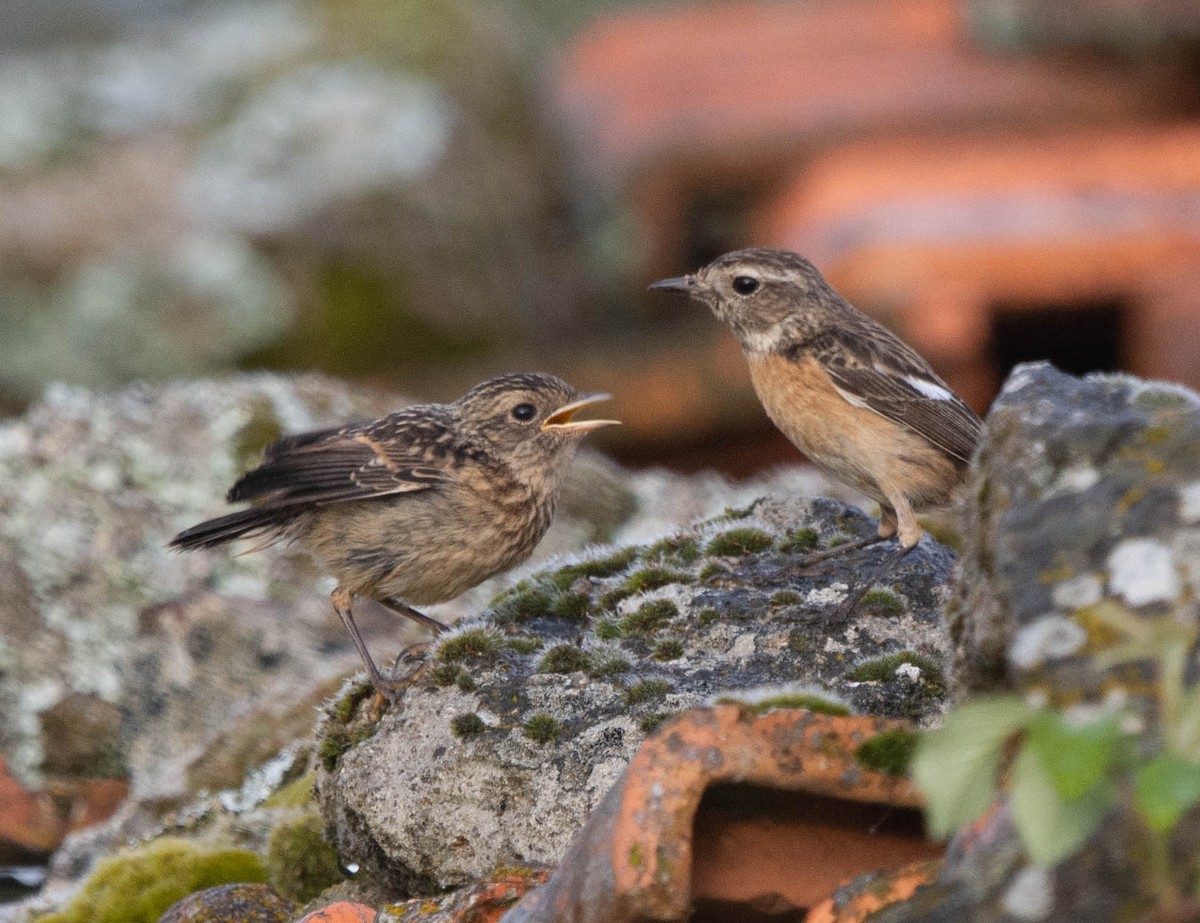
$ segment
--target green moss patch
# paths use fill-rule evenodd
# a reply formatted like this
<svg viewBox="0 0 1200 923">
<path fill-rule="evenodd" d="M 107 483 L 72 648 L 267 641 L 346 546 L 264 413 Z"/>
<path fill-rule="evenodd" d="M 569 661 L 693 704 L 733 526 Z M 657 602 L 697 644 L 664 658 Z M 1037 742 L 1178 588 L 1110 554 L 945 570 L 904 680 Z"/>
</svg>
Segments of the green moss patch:
<svg viewBox="0 0 1200 923">
<path fill-rule="evenodd" d="M 855 752 L 856 759 L 864 768 L 897 776 L 906 775 L 920 738 L 916 732 L 907 729 L 897 728 L 880 734 L 863 743 Z"/>
<path fill-rule="evenodd" d="M 788 642 L 788 649 L 797 654 L 806 655 L 814 653 L 817 646 L 814 638 L 809 633 L 802 629 L 794 629 L 789 633 Z"/>
<path fill-rule="evenodd" d="M 803 599 L 798 593 L 791 591 L 779 591 L 772 595 L 769 602 L 774 606 L 785 606 L 798 605 L 802 603 Z"/>
<path fill-rule="evenodd" d="M 562 734 L 564 730 L 563 723 L 549 714 L 539 713 L 531 716 L 523 725 L 523 733 L 525 737 L 537 743 L 543 744 L 551 742 Z"/>
<path fill-rule="evenodd" d="M 296 817 L 282 820 L 271 833 L 267 848 L 266 865 L 268 882 L 279 893 L 300 903 L 306 903 L 343 879 L 335 850 L 325 839 L 322 819 L 316 811 L 308 811 Z"/>
<path fill-rule="evenodd" d="M 228 883 L 265 883 L 267 871 L 260 856 L 249 850 L 219 847 L 166 836 L 130 852 L 101 860 L 82 888 L 62 911 L 37 918 L 37 923 L 155 923 L 170 905 L 196 891 Z"/>
<path fill-rule="evenodd" d="M 637 682 L 626 690 L 624 698 L 626 704 L 632 706 L 658 698 L 662 698 L 671 691 L 671 685 L 668 681 L 661 679 L 648 679 Z"/>
<path fill-rule="evenodd" d="M 631 667 L 630 661 L 623 655 L 614 651 L 605 653 L 593 652 L 591 656 L 591 661 L 587 669 L 588 675 L 596 679 L 610 679 L 628 672 Z"/>
<path fill-rule="evenodd" d="M 570 644 L 561 644 L 549 649 L 542 658 L 537 669 L 538 673 L 565 674 L 580 671 L 586 671 L 590 665 L 590 659 L 587 653 L 577 646 Z"/>
<path fill-rule="evenodd" d="M 706 627 L 719 619 L 721 614 L 715 607 L 704 607 L 697 615 L 697 621 L 700 627 Z"/>
<path fill-rule="evenodd" d="M 867 661 L 853 668 L 844 675 L 847 680 L 858 682 L 892 682 L 900 680 L 895 671 L 904 664 L 911 664 L 921 670 L 921 680 L 932 695 L 942 695 L 946 689 L 946 680 L 942 666 L 929 656 L 911 651 L 902 651 L 895 654 Z"/>
<path fill-rule="evenodd" d="M 342 755 L 363 741 L 373 736 L 378 727 L 378 719 L 390 709 L 390 703 L 384 698 L 380 704 L 378 713 L 367 716 L 358 715 L 359 706 L 365 701 L 373 698 L 373 687 L 367 682 L 353 684 L 344 694 L 328 703 L 324 710 L 328 720 L 321 724 L 316 754 L 323 767 L 332 772 Z"/>
<path fill-rule="evenodd" d="M 526 581 L 521 581 L 513 587 L 494 598 L 492 602 L 492 620 L 498 624 L 519 624 L 535 618 L 547 616 L 552 613 L 554 601 L 550 593 L 545 587 Z"/>
<path fill-rule="evenodd" d="M 819 545 L 819 537 L 817 532 L 810 528 L 798 528 L 789 531 L 780 543 L 779 550 L 785 553 L 803 553 L 816 550 Z"/>
<path fill-rule="evenodd" d="M 684 650 L 684 646 L 679 640 L 673 639 L 668 639 L 659 642 L 655 647 L 653 653 L 654 660 L 665 661 L 670 661 L 675 660 L 683 656 Z"/>
<path fill-rule="evenodd" d="M 871 589 L 864 594 L 859 604 L 859 609 L 866 609 L 885 616 L 894 616 L 902 614 L 905 610 L 904 601 L 895 593 L 885 589 Z"/>
<path fill-rule="evenodd" d="M 373 688 L 370 683 L 365 681 L 354 684 L 340 696 L 326 705 L 325 712 L 328 717 L 339 724 L 345 725 L 351 721 L 359 705 L 373 694 Z"/>
<path fill-rule="evenodd" d="M 644 559 L 649 560 L 659 559 L 685 565 L 695 563 L 701 556 L 701 551 L 697 540 L 690 536 L 675 535 L 663 538 L 652 544 L 644 551 Z"/>
<path fill-rule="evenodd" d="M 279 788 L 264 800 L 263 806 L 269 808 L 302 808 L 314 803 L 315 797 L 314 787 L 316 776 L 314 770 L 309 770 L 299 777 Z"/>
<path fill-rule="evenodd" d="M 454 663 L 465 660 L 488 659 L 492 658 L 503 644 L 503 638 L 496 632 L 487 628 L 473 628 L 455 634 L 441 642 L 437 651 L 437 658 L 446 663 Z"/>
<path fill-rule="evenodd" d="M 598 621 L 594 628 L 594 634 L 598 639 L 608 641 L 619 639 L 624 635 L 619 620 L 612 618 L 603 618 Z"/>
<path fill-rule="evenodd" d="M 451 719 L 451 730 L 455 737 L 462 738 L 467 738 L 481 733 L 487 729 L 486 723 L 474 712 L 460 714 Z"/>
<path fill-rule="evenodd" d="M 708 555 L 725 557 L 734 556 L 743 556 L 762 552 L 773 546 L 773 539 L 768 533 L 760 529 L 749 527 L 742 527 L 725 531 L 713 537 L 708 543 L 705 550 Z"/>
<path fill-rule="evenodd" d="M 679 615 L 679 610 L 675 603 L 669 600 L 659 599 L 645 602 L 633 612 L 623 618 L 620 623 L 621 632 L 625 636 L 643 636 L 651 634 L 672 619 Z"/>
<path fill-rule="evenodd" d="M 850 709 L 843 703 L 816 693 L 796 692 L 784 692 L 750 702 L 744 701 L 732 696 L 723 696 L 717 699 L 717 704 L 733 704 L 759 715 L 782 709 L 805 709 L 816 713 L 840 716 L 851 715 Z"/>
<path fill-rule="evenodd" d="M 543 645 L 542 641 L 535 637 L 528 635 L 521 635 L 513 637 L 507 638 L 505 643 L 508 648 L 518 653 L 526 655 L 532 654 L 538 651 Z"/>
<path fill-rule="evenodd" d="M 563 566 L 555 571 L 542 575 L 559 590 L 566 591 L 580 578 L 605 578 L 620 573 L 637 560 L 640 551 L 635 546 L 618 550 L 607 556 Z"/>
<path fill-rule="evenodd" d="M 656 711 L 648 714 L 642 717 L 639 722 L 639 727 L 642 732 L 649 735 L 655 732 L 664 722 L 678 713 L 673 711 Z"/>
<path fill-rule="evenodd" d="M 690 582 L 691 578 L 688 574 L 662 567 L 650 566 L 638 570 L 632 573 L 616 588 L 604 594 L 600 601 L 601 605 L 607 608 L 614 606 L 622 600 L 637 593 L 649 591 L 673 584 Z"/>
</svg>

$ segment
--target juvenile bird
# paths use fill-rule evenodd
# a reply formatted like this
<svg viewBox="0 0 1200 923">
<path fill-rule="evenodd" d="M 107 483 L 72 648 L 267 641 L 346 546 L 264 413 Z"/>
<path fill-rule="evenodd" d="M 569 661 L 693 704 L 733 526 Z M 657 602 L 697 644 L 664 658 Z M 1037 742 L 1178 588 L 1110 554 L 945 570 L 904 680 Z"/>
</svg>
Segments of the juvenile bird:
<svg viewBox="0 0 1200 923">
<path fill-rule="evenodd" d="M 923 534 L 914 512 L 947 504 L 963 478 L 983 423 L 915 351 L 879 323 L 857 310 L 831 287 L 811 262 L 792 252 L 769 248 L 755 248 L 726 253 L 692 275 L 658 281 L 649 288 L 684 293 L 703 303 L 732 328 L 747 358 L 753 385 L 770 419 L 818 468 L 876 500 L 882 511 L 877 535 L 808 558 L 811 562 L 897 536 L 898 549 L 844 601 L 838 612 L 849 613 L 873 583 L 883 578 L 918 542 Z"/>
<path fill-rule="evenodd" d="M 505 374 L 481 383 L 452 403 L 415 405 L 376 421 L 286 437 L 266 448 L 263 463 L 236 482 L 226 496 L 229 502 L 249 501 L 250 508 L 204 522 L 178 534 L 169 544 L 176 549 L 208 548 L 243 538 L 259 538 L 256 550 L 279 541 L 295 541 L 308 549 L 338 581 L 331 599 L 377 689 L 390 687 L 372 659 L 351 614 L 354 596 L 366 596 L 438 633 L 447 627 L 411 607 L 446 601 L 527 559 L 550 524 L 563 475 L 584 434 L 618 421 L 572 419 L 579 410 L 610 396 L 602 394 L 580 396 L 572 386 L 551 374 Z"/>
</svg>

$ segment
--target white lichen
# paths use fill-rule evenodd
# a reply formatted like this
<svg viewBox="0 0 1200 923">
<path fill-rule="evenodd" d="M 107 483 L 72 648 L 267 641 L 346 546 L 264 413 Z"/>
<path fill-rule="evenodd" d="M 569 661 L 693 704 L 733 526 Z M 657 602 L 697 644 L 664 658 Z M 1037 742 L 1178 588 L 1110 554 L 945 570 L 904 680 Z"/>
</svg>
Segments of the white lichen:
<svg viewBox="0 0 1200 923">
<path fill-rule="evenodd" d="M 1179 497 L 1178 514 L 1181 521 L 1186 524 L 1192 524 L 1200 522 L 1200 480 L 1180 486 L 1179 491 Z"/>
<path fill-rule="evenodd" d="M 1053 877 L 1049 869 L 1039 866 L 1028 866 L 1017 872 L 1008 884 L 1001 899 L 1002 907 L 1007 914 L 1024 921 L 1039 921 L 1047 918 L 1054 909 L 1054 886 Z"/>
<path fill-rule="evenodd" d="M 1153 603 L 1174 601 L 1180 594 L 1181 584 L 1177 566 L 1171 548 L 1159 541 L 1147 538 L 1136 538 L 1123 541 L 1113 549 L 1108 558 L 1107 563 L 1110 573 L 1109 583 L 1112 591 L 1120 595 L 1132 606 L 1145 606 Z"/>
<path fill-rule="evenodd" d="M 1048 661 L 1070 656 L 1081 650 L 1088 637 L 1083 627 L 1067 617 L 1056 615 L 1047 615 L 1019 629 L 1008 648 L 1008 660 L 1014 667 L 1025 670 L 1032 669 Z"/>
<path fill-rule="evenodd" d="M 1097 577 L 1091 574 L 1084 574 L 1057 583 L 1052 590 L 1052 598 L 1056 607 L 1064 610 L 1073 611 L 1093 605 L 1101 599 L 1103 594 L 1103 584 Z"/>
</svg>

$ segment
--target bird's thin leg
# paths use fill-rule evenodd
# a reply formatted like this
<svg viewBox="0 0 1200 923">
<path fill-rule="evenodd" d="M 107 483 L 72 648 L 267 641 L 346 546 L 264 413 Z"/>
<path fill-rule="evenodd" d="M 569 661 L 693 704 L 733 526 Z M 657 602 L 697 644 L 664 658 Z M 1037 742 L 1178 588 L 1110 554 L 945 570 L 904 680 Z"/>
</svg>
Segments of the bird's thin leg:
<svg viewBox="0 0 1200 923">
<path fill-rule="evenodd" d="M 871 546 L 885 540 L 884 536 L 875 535 L 842 543 L 822 551 L 812 553 L 802 558 L 797 562 L 797 566 L 803 567 L 831 559 L 856 550 Z"/>
<path fill-rule="evenodd" d="M 450 630 L 449 626 L 420 612 L 406 603 L 394 597 L 390 597 L 375 600 L 386 608 L 425 627 L 435 634 L 440 634 Z"/>
<path fill-rule="evenodd" d="M 855 587 L 838 606 L 834 613 L 835 618 L 845 617 L 851 614 L 871 587 L 890 573 L 916 545 L 908 546 L 901 545 L 893 552 L 866 578 L 858 583 Z"/>
<path fill-rule="evenodd" d="M 879 538 L 897 536 L 900 546 L 882 562 L 866 579 L 861 581 L 839 605 L 834 614 L 835 618 L 847 617 L 857 606 L 863 597 L 876 582 L 880 581 L 898 565 L 903 559 L 919 542 L 922 532 L 912 507 L 902 492 L 889 491 L 886 495 L 890 503 L 884 504 L 879 530 Z"/>
<path fill-rule="evenodd" d="M 799 561 L 800 566 L 805 566 L 834 558 L 846 553 L 868 547 L 897 535 L 897 515 L 895 509 L 885 502 L 881 507 L 880 521 L 876 535 L 843 543 L 822 551 L 806 556 Z"/>
<path fill-rule="evenodd" d="M 352 593 L 339 586 L 330 594 L 333 607 L 349 633 L 360 657 L 368 672 L 372 685 L 382 694 L 394 685 L 385 678 L 374 662 L 369 652 L 352 615 Z"/>
</svg>

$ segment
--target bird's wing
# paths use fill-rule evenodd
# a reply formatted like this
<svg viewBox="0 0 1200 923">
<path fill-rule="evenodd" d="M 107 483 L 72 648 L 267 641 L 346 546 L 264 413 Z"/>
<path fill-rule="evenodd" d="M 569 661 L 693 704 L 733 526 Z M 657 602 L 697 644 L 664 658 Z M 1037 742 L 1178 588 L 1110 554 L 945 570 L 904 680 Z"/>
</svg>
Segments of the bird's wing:
<svg viewBox="0 0 1200 923">
<path fill-rule="evenodd" d="M 918 354 L 880 325 L 869 321 L 844 335 L 820 337 L 808 344 L 811 352 L 829 374 L 835 386 L 847 401 L 870 410 L 918 434 L 951 456 L 965 463 L 969 461 L 982 431 L 982 421 L 936 374 Z"/>
<path fill-rule="evenodd" d="M 444 412 L 428 405 L 399 412 L 378 421 L 286 437 L 266 449 L 263 463 L 240 479 L 226 495 L 230 502 L 248 501 L 257 505 L 286 506 L 309 503 L 320 505 L 430 490 L 453 479 L 452 461 L 462 449 L 456 443 L 453 426 Z"/>
</svg>

